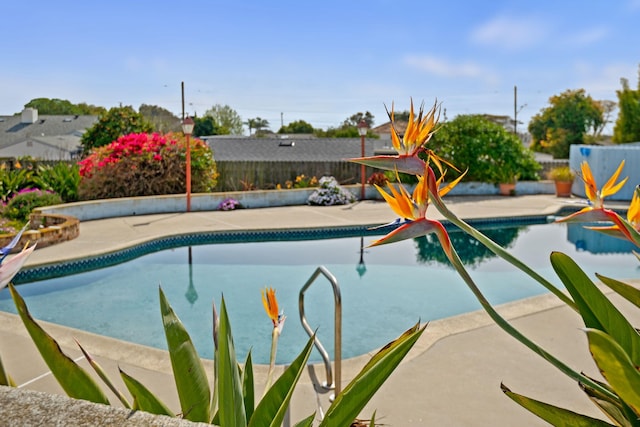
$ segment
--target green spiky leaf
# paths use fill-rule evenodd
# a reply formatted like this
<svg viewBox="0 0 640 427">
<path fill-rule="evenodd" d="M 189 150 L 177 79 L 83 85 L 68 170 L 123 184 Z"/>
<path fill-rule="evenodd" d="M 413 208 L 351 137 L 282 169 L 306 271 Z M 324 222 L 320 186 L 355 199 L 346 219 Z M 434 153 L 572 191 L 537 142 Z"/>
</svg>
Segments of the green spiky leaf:
<svg viewBox="0 0 640 427">
<path fill-rule="evenodd" d="M 400 363 L 424 331 L 427 325 L 420 327 L 419 323 L 404 333 L 398 338 L 385 346 L 374 356 L 370 360 L 356 376 L 336 398 L 329 408 L 320 426 L 342 426 L 349 425 L 356 417 L 379 388 Z"/>
<path fill-rule="evenodd" d="M 45 362 L 60 385 L 69 397 L 86 400 L 96 403 L 109 404 L 107 397 L 90 375 L 63 352 L 59 345 L 31 316 L 24 301 L 13 285 L 9 283 L 9 289 L 18 312 L 33 341 Z"/>
<path fill-rule="evenodd" d="M 604 421 L 584 415 L 562 408 L 555 406 L 536 400 L 527 397 L 513 392 L 507 388 L 504 384 L 501 384 L 501 388 L 504 393 L 515 402 L 547 422 L 557 427 L 612 427 L 612 425 Z"/>
<path fill-rule="evenodd" d="M 161 288 L 159 288 L 160 304 L 163 324 L 167 341 L 170 358 L 182 412 L 184 418 L 191 421 L 204 422 L 210 422 L 210 393 L 206 371 L 188 333 L 168 302 Z"/>
<path fill-rule="evenodd" d="M 221 300 L 218 333 L 218 343 L 217 358 L 215 362 L 217 364 L 219 403 L 218 414 L 220 425 L 227 427 L 246 427 L 247 421 L 244 404 L 243 387 L 238 368 L 238 364 L 234 346 L 230 322 L 228 316 L 224 296 Z"/>
<path fill-rule="evenodd" d="M 587 329 L 586 331 L 589 342 L 589 348 L 594 360 L 598 366 L 602 375 L 606 379 L 610 386 L 623 401 L 633 409 L 636 415 L 640 414 L 640 374 L 635 365 L 623 347 L 618 344 L 611 336 L 597 329 Z"/>
<path fill-rule="evenodd" d="M 161 415 L 174 416 L 171 410 L 158 398 L 141 383 L 120 369 L 121 376 L 125 385 L 133 397 L 134 401 L 134 409 L 137 409 L 154 414 Z"/>
<path fill-rule="evenodd" d="M 551 256 L 551 262 L 554 269 L 571 295 L 578 308 L 586 327 L 600 330 L 607 333 L 618 343 L 622 346 L 637 366 L 640 366 L 640 334 L 628 321 L 625 317 L 606 297 L 570 257 L 562 253 L 554 252 Z"/>
<path fill-rule="evenodd" d="M 305 367 L 312 350 L 315 334 L 308 341 L 303 350 L 269 389 L 257 406 L 248 426 L 252 427 L 265 426 L 274 427 L 281 426 L 296 385 Z"/>
</svg>

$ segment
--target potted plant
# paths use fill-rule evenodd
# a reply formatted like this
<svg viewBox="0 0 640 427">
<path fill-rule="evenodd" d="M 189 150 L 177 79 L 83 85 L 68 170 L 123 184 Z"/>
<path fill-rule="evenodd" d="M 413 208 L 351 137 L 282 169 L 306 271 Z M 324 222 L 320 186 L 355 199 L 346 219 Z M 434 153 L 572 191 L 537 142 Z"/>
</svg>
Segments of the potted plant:
<svg viewBox="0 0 640 427">
<path fill-rule="evenodd" d="M 505 196 L 515 196 L 515 192 L 516 182 L 519 176 L 519 175 L 510 168 L 505 165 L 505 167 L 496 171 L 496 181 L 498 185 L 499 190 L 499 194 Z"/>
<path fill-rule="evenodd" d="M 550 179 L 554 181 L 555 185 L 556 197 L 571 197 L 571 190 L 574 178 L 575 178 L 575 173 L 571 170 L 569 166 L 559 166 L 554 168 L 550 171 L 548 175 Z"/>
</svg>

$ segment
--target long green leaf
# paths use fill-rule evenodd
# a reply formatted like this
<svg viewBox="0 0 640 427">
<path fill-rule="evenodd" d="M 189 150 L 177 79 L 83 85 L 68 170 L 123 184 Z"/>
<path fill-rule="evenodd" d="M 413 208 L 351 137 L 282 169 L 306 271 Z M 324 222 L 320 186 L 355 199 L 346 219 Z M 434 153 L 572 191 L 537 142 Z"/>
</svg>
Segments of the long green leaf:
<svg viewBox="0 0 640 427">
<path fill-rule="evenodd" d="M 596 275 L 603 283 L 637 307 L 640 307 L 640 290 L 635 287 L 623 282 L 597 274 Z"/>
<path fill-rule="evenodd" d="M 580 386 L 594 404 L 614 422 L 616 426 L 625 427 L 636 427 L 639 425 L 633 410 L 620 399 L 617 395 L 613 398 L 598 391 L 586 385 L 581 383 Z M 607 384 L 599 382 L 600 384 L 613 392 Z"/>
<path fill-rule="evenodd" d="M 348 426 L 358 415 L 367 403 L 384 382 L 400 363 L 424 331 L 427 325 L 420 327 L 419 323 L 404 333 L 398 338 L 385 346 L 375 355 L 371 359 L 339 395 L 335 399 L 329 408 L 320 426 Z"/>
<path fill-rule="evenodd" d="M 250 420 L 249 426 L 254 427 L 265 426 L 276 427 L 281 425 L 288 407 L 296 385 L 305 367 L 312 350 L 315 334 L 308 341 L 303 350 L 269 389 L 258 404 L 252 418 Z"/>
<path fill-rule="evenodd" d="M 218 356 L 216 360 L 218 377 L 218 382 L 219 404 L 218 413 L 220 425 L 226 427 L 246 427 L 247 421 L 244 405 L 243 386 L 240 377 L 231 328 L 226 308 L 224 296 L 221 301 L 218 334 Z"/>
<path fill-rule="evenodd" d="M 116 396 L 120 401 L 124 407 L 130 409 L 131 406 L 127 399 L 124 395 L 115 385 L 109 378 L 106 373 L 100 365 L 82 346 L 76 339 L 75 341 L 78 346 L 82 352 L 85 357 L 87 361 L 96 373 Z"/>
<path fill-rule="evenodd" d="M 173 372 L 181 406 L 183 417 L 191 421 L 204 422 L 210 422 L 210 393 L 207 376 L 202 362 L 198 355 L 196 350 L 188 333 L 168 302 L 161 288 L 159 288 L 160 304 L 163 323 Z"/>
<path fill-rule="evenodd" d="M 610 386 L 622 400 L 632 408 L 637 415 L 640 414 L 640 374 L 635 365 L 623 347 L 618 344 L 611 336 L 597 329 L 587 329 L 586 331 L 588 338 L 590 351 L 603 376 L 608 382 Z"/>
<path fill-rule="evenodd" d="M 15 383 L 11 377 L 7 374 L 4 368 L 1 358 L 0 359 L 0 385 L 4 386 L 8 386 L 15 387 Z"/>
<path fill-rule="evenodd" d="M 298 422 L 293 426 L 295 427 L 311 427 L 313 426 L 313 422 L 315 418 L 315 413 L 313 413 L 313 414 L 306 418 Z"/>
<path fill-rule="evenodd" d="M 67 395 L 73 398 L 87 400 L 96 403 L 109 404 L 107 397 L 90 375 L 70 358 L 64 354 L 56 341 L 36 323 L 30 314 L 24 301 L 13 285 L 9 283 L 9 289 L 18 312 L 26 328 L 44 360 L 54 376 Z"/>
<path fill-rule="evenodd" d="M 561 252 L 553 252 L 551 256 L 551 262 L 554 269 L 573 298 L 577 306 L 587 328 L 599 329 L 607 333 L 621 345 L 637 366 L 640 366 L 640 335 L 624 316 L 607 298 L 571 258 Z"/>
<path fill-rule="evenodd" d="M 249 421 L 253 414 L 255 407 L 255 393 L 254 380 L 252 360 L 251 351 L 249 351 L 247 355 L 246 361 L 242 373 L 242 382 L 243 388 L 244 404 L 246 417 Z"/>
<path fill-rule="evenodd" d="M 133 397 L 134 401 L 134 409 L 137 409 L 154 414 L 160 415 L 175 416 L 169 408 L 158 398 L 141 383 L 120 369 L 121 376 L 125 385 Z"/>
<path fill-rule="evenodd" d="M 544 420 L 557 427 L 610 427 L 613 425 L 604 421 L 584 415 L 562 408 L 555 406 L 536 400 L 527 397 L 513 392 L 501 383 L 501 388 L 504 393 L 515 402 L 539 417 Z"/>
</svg>

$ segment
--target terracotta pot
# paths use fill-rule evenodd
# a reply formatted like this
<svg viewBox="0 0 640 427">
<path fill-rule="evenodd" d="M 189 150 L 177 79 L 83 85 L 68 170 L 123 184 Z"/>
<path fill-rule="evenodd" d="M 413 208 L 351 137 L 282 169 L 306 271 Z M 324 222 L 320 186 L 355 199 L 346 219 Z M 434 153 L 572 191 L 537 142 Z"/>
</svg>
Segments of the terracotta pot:
<svg viewBox="0 0 640 427">
<path fill-rule="evenodd" d="M 570 197 L 571 195 L 572 181 L 553 181 L 555 182 L 555 186 L 556 196 L 559 197 Z"/>
<path fill-rule="evenodd" d="M 499 183 L 499 194 L 505 196 L 515 196 L 515 188 L 516 184 L 514 183 Z"/>
</svg>

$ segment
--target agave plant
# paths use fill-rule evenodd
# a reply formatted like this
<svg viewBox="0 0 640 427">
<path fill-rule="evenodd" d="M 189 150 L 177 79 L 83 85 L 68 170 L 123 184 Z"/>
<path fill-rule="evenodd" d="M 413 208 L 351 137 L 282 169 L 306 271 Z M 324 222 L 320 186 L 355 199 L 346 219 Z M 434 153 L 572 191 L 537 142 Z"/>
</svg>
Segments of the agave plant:
<svg viewBox="0 0 640 427">
<path fill-rule="evenodd" d="M 277 426 L 281 425 L 297 383 L 306 365 L 313 346 L 312 336 L 297 357 L 265 391 L 264 396 L 256 403 L 254 388 L 253 366 L 250 352 L 242 365 L 237 361 L 225 299 L 221 300 L 219 317 L 214 307 L 214 340 L 215 350 L 213 384 L 210 384 L 202 361 L 198 355 L 189 335 L 160 288 L 159 293 L 161 314 L 182 415 L 185 419 L 223 426 Z M 358 415 L 376 391 L 398 365 L 427 327 L 417 324 L 379 351 L 333 402 L 320 422 L 320 426 L 350 425 Z M 8 285 L 19 315 L 44 360 L 63 389 L 71 397 L 104 404 L 110 404 L 106 395 L 92 376 L 65 354 L 55 340 L 31 316 L 23 299 L 13 285 Z M 134 409 L 162 415 L 175 416 L 168 406 L 143 384 L 122 370 L 120 375 L 131 397 L 131 401 L 118 389 L 100 366 L 83 347 L 78 344 L 95 372 L 126 408 Z M 312 426 L 316 417 L 315 413 L 297 423 L 296 426 Z"/>
</svg>

